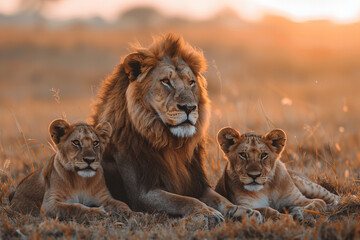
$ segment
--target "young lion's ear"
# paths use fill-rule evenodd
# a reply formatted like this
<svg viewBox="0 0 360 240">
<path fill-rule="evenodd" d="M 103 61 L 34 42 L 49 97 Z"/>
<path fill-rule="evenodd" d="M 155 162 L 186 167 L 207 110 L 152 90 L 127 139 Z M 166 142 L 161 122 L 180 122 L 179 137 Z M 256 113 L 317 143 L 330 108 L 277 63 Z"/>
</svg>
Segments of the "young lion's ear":
<svg viewBox="0 0 360 240">
<path fill-rule="evenodd" d="M 104 143 L 107 143 L 109 140 L 112 134 L 112 128 L 110 123 L 108 122 L 101 122 L 103 123 L 99 123 L 95 128 L 96 131 L 98 132 L 99 136 Z"/>
<path fill-rule="evenodd" d="M 264 140 L 265 138 L 265 141 L 271 149 L 273 151 L 278 154 L 279 154 L 284 150 L 286 143 L 286 135 L 284 131 L 280 129 L 274 129 L 265 135 Z"/>
<path fill-rule="evenodd" d="M 224 153 L 228 153 L 229 152 L 229 148 L 240 141 L 241 137 L 241 135 L 238 131 L 233 128 L 229 127 L 224 127 L 226 128 L 223 128 L 219 131 L 217 136 L 219 145 Z"/>
<path fill-rule="evenodd" d="M 62 137 L 66 134 L 70 127 L 70 124 L 66 121 L 62 119 L 56 119 L 50 123 L 49 130 L 50 135 L 52 140 L 56 145 L 59 144 L 61 137 Z"/>
<path fill-rule="evenodd" d="M 132 53 L 126 56 L 123 63 L 125 72 L 128 76 L 129 80 L 132 81 L 136 80 L 141 73 L 143 68 L 145 57 L 143 54 L 135 52 L 136 53 Z"/>
</svg>

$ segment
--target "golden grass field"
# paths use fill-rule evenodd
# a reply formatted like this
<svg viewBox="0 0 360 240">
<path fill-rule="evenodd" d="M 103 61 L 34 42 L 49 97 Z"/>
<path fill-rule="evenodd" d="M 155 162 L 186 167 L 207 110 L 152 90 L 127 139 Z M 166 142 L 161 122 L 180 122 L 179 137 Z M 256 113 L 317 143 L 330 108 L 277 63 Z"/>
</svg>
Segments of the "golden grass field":
<svg viewBox="0 0 360 240">
<path fill-rule="evenodd" d="M 147 238 L 187 239 L 212 238 L 319 239 L 349 239 L 360 238 L 360 202 L 358 198 L 360 187 L 360 136 L 359 132 L 360 114 L 360 23 L 349 25 L 336 25 L 326 21 L 296 23 L 277 17 L 266 17 L 263 21 L 255 23 L 245 23 L 235 26 L 199 23 L 139 29 L 108 28 L 102 29 L 77 25 L 60 28 L 49 28 L 41 26 L 35 28 L 0 25 L 0 158 L 2 207 L 0 211 L 0 239 L 17 238 L 126 238 L 130 239 Z M 217 131 L 222 127 L 230 125 L 243 132 L 252 131 L 263 133 L 274 127 L 281 128 L 288 134 L 288 144 L 282 159 L 288 167 L 303 173 L 332 191 L 345 197 L 338 208 L 318 217 L 315 223 L 301 225 L 290 220 L 258 224 L 249 221 L 237 222 L 228 221 L 212 229 L 194 222 L 190 218 L 170 219 L 163 215 L 154 215 L 122 221 L 107 219 L 87 223 L 61 222 L 40 216 L 35 218 L 11 211 L 8 206 L 7 197 L 23 177 L 36 169 L 54 153 L 48 133 L 48 125 L 55 118 L 65 117 L 69 122 L 84 121 L 91 115 L 91 105 L 101 81 L 130 49 L 129 43 L 138 42 L 149 45 L 152 36 L 169 30 L 182 34 L 187 41 L 203 50 L 209 66 L 206 76 L 212 107 L 211 124 L 208 133 L 209 137 L 207 167 L 211 184 L 214 185 L 221 174 L 225 161 L 215 141 Z"/>
</svg>

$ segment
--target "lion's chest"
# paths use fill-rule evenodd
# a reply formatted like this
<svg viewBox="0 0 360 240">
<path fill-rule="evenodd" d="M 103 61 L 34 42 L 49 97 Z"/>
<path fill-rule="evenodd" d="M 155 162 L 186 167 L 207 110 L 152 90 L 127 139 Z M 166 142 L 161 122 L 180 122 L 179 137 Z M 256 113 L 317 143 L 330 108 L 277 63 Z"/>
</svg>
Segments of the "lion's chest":
<svg viewBox="0 0 360 240">
<path fill-rule="evenodd" d="M 79 193 L 75 193 L 66 200 L 66 203 L 71 203 L 69 204 L 78 203 L 84 205 L 88 207 L 98 207 L 101 205 L 99 199 L 85 192 L 77 192 Z"/>
<path fill-rule="evenodd" d="M 288 205 L 289 204 L 287 200 L 282 198 L 280 192 L 275 190 L 271 191 L 269 191 L 265 187 L 265 189 L 258 191 L 254 191 L 254 192 L 242 190 L 235 191 L 234 198 L 235 196 L 235 202 L 237 205 L 241 205 L 246 206 L 250 208 L 257 208 L 270 207 L 278 210 L 282 210 L 283 207 Z"/>
<path fill-rule="evenodd" d="M 248 195 L 246 194 L 242 191 L 237 191 L 235 194 L 236 204 L 246 206 L 252 208 L 257 208 L 268 207 L 271 205 L 271 201 L 267 195 L 263 193 L 259 192 L 252 192 Z"/>
<path fill-rule="evenodd" d="M 191 160 L 185 158 L 184 154 L 174 153 L 166 152 L 168 153 L 164 154 L 163 163 L 165 163 L 168 171 L 160 173 L 160 177 L 165 190 L 173 193 L 180 194 L 188 194 L 188 186 L 192 186 L 192 176 L 189 170 L 187 165 Z"/>
</svg>

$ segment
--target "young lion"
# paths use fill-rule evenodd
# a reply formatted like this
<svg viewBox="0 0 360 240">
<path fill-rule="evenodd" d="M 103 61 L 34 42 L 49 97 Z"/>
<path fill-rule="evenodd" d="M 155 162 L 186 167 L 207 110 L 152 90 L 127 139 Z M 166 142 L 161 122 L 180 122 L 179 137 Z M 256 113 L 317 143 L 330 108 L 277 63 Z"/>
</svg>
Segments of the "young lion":
<svg viewBox="0 0 360 240">
<path fill-rule="evenodd" d="M 111 125 L 107 122 L 98 124 L 95 128 L 83 123 L 71 125 L 64 120 L 58 119 L 50 123 L 49 131 L 52 139 L 59 150 L 44 167 L 25 178 L 18 186 L 11 201 L 12 206 L 24 213 L 29 213 L 38 214 L 40 204 L 46 215 L 51 217 L 84 219 L 85 215 L 96 216 L 102 216 L 106 215 L 106 211 L 129 215 L 131 212 L 130 208 L 124 203 L 113 199 L 110 194 L 106 186 L 100 162 L 105 146 L 109 140 L 112 130 Z"/>
<path fill-rule="evenodd" d="M 292 217 L 302 220 L 302 209 L 317 211 L 324 211 L 326 207 L 325 201 L 333 204 L 338 197 L 315 183 L 305 185 L 311 181 L 302 178 L 298 175 L 294 174 L 293 179 L 289 174 L 284 164 L 279 160 L 286 143 L 286 135 L 284 131 L 279 129 L 272 130 L 264 136 L 260 136 L 253 133 L 241 134 L 233 128 L 228 127 L 220 130 L 218 134 L 218 141 L 228 161 L 224 171 L 223 175 L 219 180 L 216 187 L 216 191 L 225 197 L 229 199 L 232 203 L 247 207 L 253 208 L 261 212 L 265 218 L 278 218 L 283 208 L 288 208 Z M 323 199 L 309 199 L 301 193 L 306 192 L 306 196 L 318 197 Z"/>
</svg>

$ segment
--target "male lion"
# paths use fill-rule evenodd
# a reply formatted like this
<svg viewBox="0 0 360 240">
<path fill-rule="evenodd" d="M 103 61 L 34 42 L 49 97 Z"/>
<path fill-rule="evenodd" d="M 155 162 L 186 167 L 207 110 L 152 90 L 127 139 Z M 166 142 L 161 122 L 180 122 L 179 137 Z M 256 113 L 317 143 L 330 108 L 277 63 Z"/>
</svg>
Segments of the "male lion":
<svg viewBox="0 0 360 240">
<path fill-rule="evenodd" d="M 203 215 L 209 218 L 211 222 L 218 222 L 223 220 L 223 216 L 240 217 L 247 214 L 261 221 L 261 214 L 250 209 L 234 205 L 211 189 L 208 182 L 204 167 L 204 162 L 206 155 L 206 138 L 205 133 L 208 126 L 209 114 L 209 102 L 206 89 L 207 82 L 201 74 L 206 68 L 206 61 L 201 51 L 193 48 L 180 37 L 174 34 L 157 37 L 149 48 L 138 47 L 121 61 L 112 74 L 102 84 L 94 109 L 95 113 L 92 118 L 94 124 L 105 121 L 109 121 L 114 128 L 114 133 L 104 155 L 102 163 L 107 185 L 112 195 L 116 198 L 127 202 L 133 210 L 163 212 L 173 215 L 181 216 L 195 214 Z M 126 193 L 126 198 L 122 198 L 123 193 Z"/>
<path fill-rule="evenodd" d="M 223 174 L 219 180 L 215 190 L 235 204 L 253 208 L 259 211 L 267 218 L 272 217 L 276 218 L 280 216 L 279 211 L 283 211 L 284 207 L 290 209 L 290 215 L 302 221 L 303 217 L 301 209 L 305 209 L 319 211 L 325 210 L 326 205 L 325 201 L 329 203 L 336 203 L 339 197 L 329 192 L 325 189 L 309 180 L 304 179 L 294 172 L 290 175 L 285 166 L 280 160 L 281 154 L 285 147 L 286 141 L 286 133 L 280 129 L 276 129 L 271 131 L 264 136 L 257 135 L 253 133 L 241 134 L 236 130 L 230 127 L 227 127 L 220 130 L 218 134 L 218 142 L 228 161 Z M 312 197 L 318 199 L 310 199 L 306 197 Z"/>
<path fill-rule="evenodd" d="M 83 123 L 71 125 L 64 120 L 60 119 L 54 121 L 50 124 L 49 131 L 52 139 L 59 150 L 43 168 L 34 172 L 21 181 L 15 192 L 11 202 L 12 207 L 24 213 L 30 213 L 37 215 L 41 206 L 47 216 L 63 218 L 69 218 L 73 217 L 80 220 L 87 216 L 104 216 L 106 212 L 104 210 L 120 214 L 124 214 L 128 215 L 132 212 L 125 203 L 118 201 L 112 198 L 106 186 L 100 162 L 103 152 L 112 132 L 110 124 L 106 122 L 98 124 L 95 128 Z"/>
</svg>

